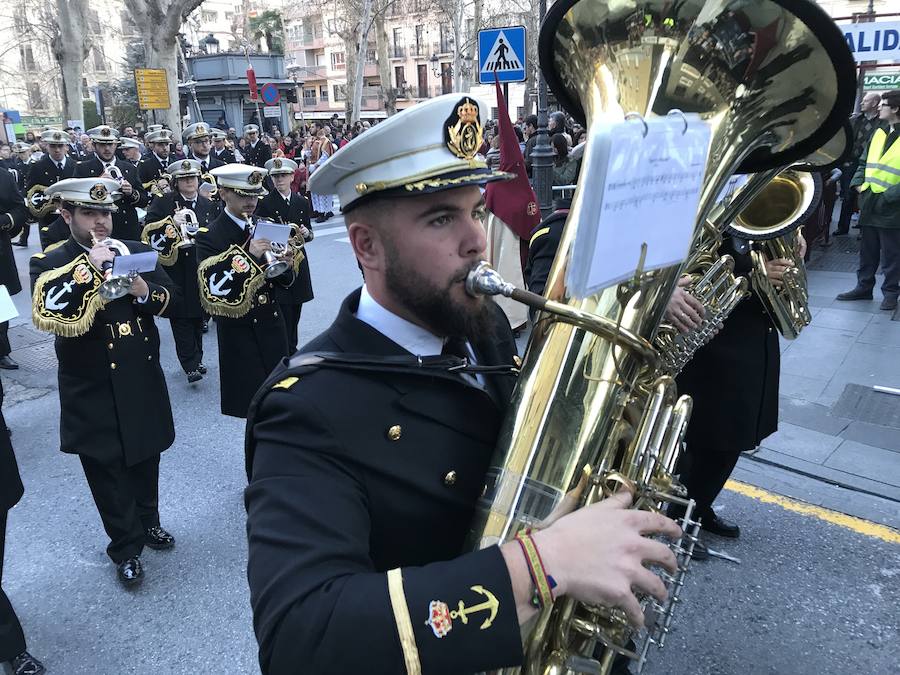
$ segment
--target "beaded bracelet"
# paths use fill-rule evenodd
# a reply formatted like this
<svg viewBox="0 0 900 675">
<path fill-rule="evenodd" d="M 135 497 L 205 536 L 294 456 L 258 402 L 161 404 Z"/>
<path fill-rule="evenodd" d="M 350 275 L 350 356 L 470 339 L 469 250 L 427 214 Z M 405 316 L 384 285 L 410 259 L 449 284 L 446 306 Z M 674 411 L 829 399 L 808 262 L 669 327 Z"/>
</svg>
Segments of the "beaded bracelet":
<svg viewBox="0 0 900 675">
<path fill-rule="evenodd" d="M 552 576 L 547 574 L 537 547 L 531 535 L 531 529 L 526 529 L 517 533 L 516 537 L 524 556 L 534 588 L 534 592 L 530 602 L 536 609 L 544 609 L 553 603 L 553 590 L 557 585 Z"/>
</svg>

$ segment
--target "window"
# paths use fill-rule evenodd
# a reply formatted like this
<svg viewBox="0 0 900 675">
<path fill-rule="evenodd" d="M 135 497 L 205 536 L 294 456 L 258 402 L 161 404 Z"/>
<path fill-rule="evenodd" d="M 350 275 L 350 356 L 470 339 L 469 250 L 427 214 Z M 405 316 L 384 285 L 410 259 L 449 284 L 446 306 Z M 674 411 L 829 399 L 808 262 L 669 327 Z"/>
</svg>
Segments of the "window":
<svg viewBox="0 0 900 675">
<path fill-rule="evenodd" d="M 393 28 L 392 53 L 392 57 L 397 58 L 401 58 L 404 56 L 403 49 L 403 45 L 402 28 Z"/>
<path fill-rule="evenodd" d="M 366 63 L 377 63 L 376 52 L 375 48 L 368 48 L 366 54 Z"/>
<path fill-rule="evenodd" d="M 234 13 L 232 12 L 225 11 L 224 14 L 225 21 L 230 22 L 232 21 L 234 17 Z"/>
<path fill-rule="evenodd" d="M 27 17 L 24 4 L 14 15 L 14 25 L 17 33 L 21 35 L 32 33 L 31 25 Z"/>
<path fill-rule="evenodd" d="M 419 24 L 415 26 L 416 49 L 415 54 L 418 55 L 425 55 L 425 49 L 424 26 L 425 25 Z"/>
<path fill-rule="evenodd" d="M 334 101 L 337 102 L 346 101 L 346 85 L 334 85 Z"/>
<path fill-rule="evenodd" d="M 327 85 L 320 85 L 319 89 L 320 99 L 321 102 L 328 102 L 328 89 Z"/>
<path fill-rule="evenodd" d="M 90 89 L 86 78 L 82 78 L 82 100 L 86 100 L 90 98 Z"/>
<path fill-rule="evenodd" d="M 21 66 L 23 70 L 30 71 L 36 69 L 32 46 L 29 44 L 19 46 L 20 58 Z"/>
<path fill-rule="evenodd" d="M 201 10 L 201 22 L 206 23 L 216 23 L 218 20 L 218 12 L 210 10 Z"/>
<path fill-rule="evenodd" d="M 440 42 L 439 49 L 440 53 L 451 53 L 453 50 L 453 38 L 448 24 L 442 23 L 439 28 L 440 30 Z"/>
<path fill-rule="evenodd" d="M 345 52 L 331 52 L 331 66 L 332 70 L 345 70 L 346 65 L 345 62 Z"/>
<path fill-rule="evenodd" d="M 106 64 L 104 56 L 100 47 L 98 46 L 94 46 L 91 51 L 92 51 L 92 57 L 94 70 L 97 72 L 106 72 Z"/>
<path fill-rule="evenodd" d="M 317 96 L 317 92 L 316 88 L 312 87 L 313 88 L 303 88 L 303 95 L 304 103 L 315 103 Z"/>
<path fill-rule="evenodd" d="M 101 31 L 101 26 L 98 13 L 96 10 L 88 10 L 88 30 L 91 35 L 100 35 Z"/>
<path fill-rule="evenodd" d="M 442 94 L 448 94 L 453 91 L 452 74 L 451 64 L 448 62 L 441 63 L 441 78 Z"/>
<path fill-rule="evenodd" d="M 30 82 L 26 85 L 30 108 L 33 110 L 46 108 L 45 104 L 42 89 L 40 84 L 36 82 Z"/>
<path fill-rule="evenodd" d="M 122 11 L 120 16 L 122 31 L 123 35 L 129 36 L 136 35 L 137 31 L 133 17 L 129 11 Z"/>
<path fill-rule="evenodd" d="M 405 78 L 405 70 L 403 66 L 396 66 L 394 70 L 395 72 L 395 86 L 397 89 L 401 89 L 406 85 Z"/>
</svg>

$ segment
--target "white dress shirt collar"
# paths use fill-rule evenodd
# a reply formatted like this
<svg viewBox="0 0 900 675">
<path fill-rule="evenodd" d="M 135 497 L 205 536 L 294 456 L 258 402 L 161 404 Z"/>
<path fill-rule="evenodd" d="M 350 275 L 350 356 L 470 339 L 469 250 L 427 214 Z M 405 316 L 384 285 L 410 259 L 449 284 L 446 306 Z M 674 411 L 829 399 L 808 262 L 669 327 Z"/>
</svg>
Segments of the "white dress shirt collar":
<svg viewBox="0 0 900 675">
<path fill-rule="evenodd" d="M 407 351 L 414 355 L 423 356 L 438 355 L 442 352 L 443 339 L 431 333 L 425 329 L 404 319 L 383 307 L 368 293 L 367 288 L 364 284 L 361 291 L 359 304 L 356 314 L 356 318 L 368 324 Z"/>
</svg>

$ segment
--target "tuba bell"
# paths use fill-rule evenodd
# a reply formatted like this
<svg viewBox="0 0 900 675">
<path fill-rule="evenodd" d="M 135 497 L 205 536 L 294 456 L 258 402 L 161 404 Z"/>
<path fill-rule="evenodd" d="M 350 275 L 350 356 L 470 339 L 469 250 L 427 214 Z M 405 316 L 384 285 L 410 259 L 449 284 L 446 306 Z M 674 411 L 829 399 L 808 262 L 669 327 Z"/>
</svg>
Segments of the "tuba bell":
<svg viewBox="0 0 900 675">
<path fill-rule="evenodd" d="M 689 397 L 679 396 L 652 343 L 682 268 L 678 265 L 639 274 L 632 282 L 606 288 L 583 299 L 573 296 L 566 285 L 566 270 L 580 234 L 596 220 L 585 208 L 586 194 L 600 179 L 594 143 L 587 141 L 582 172 L 530 340 L 470 531 L 470 550 L 510 541 L 522 528 L 539 527 L 571 492 L 579 495 L 578 506 L 588 505 L 624 484 L 635 494 L 634 508 L 663 511 L 669 502 L 685 506 L 682 540 L 672 543 L 680 571 L 663 579 L 670 596 L 663 605 L 644 597 L 646 629 L 633 631 L 620 608 L 588 605 L 563 596 L 523 628 L 524 666 L 503 672 L 544 673 L 608 673 L 617 655 L 624 654 L 642 668 L 652 647 L 664 644 L 698 527 L 690 518 L 693 504 L 673 473 L 692 406 Z M 842 35 L 825 13 L 810 1 L 720 0 L 672 3 L 667 0 L 558 0 L 550 7 L 539 37 L 540 68 L 560 104 L 586 125 L 591 140 L 605 122 L 620 122 L 630 110 L 647 117 L 677 109 L 698 114 L 710 126 L 711 142 L 696 220 L 695 239 L 699 237 L 721 191 L 733 173 L 770 170 L 791 163 L 815 150 L 834 133 L 851 109 L 855 65 Z M 472 290 L 528 299 L 507 284 L 487 278 L 468 283 Z"/>
</svg>

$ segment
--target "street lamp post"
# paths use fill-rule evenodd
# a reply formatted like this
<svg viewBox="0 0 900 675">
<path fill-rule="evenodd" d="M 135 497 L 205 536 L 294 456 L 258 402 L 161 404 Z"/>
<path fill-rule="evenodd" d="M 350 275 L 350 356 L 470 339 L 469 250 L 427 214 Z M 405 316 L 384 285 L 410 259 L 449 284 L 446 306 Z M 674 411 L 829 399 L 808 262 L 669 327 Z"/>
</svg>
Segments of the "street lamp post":
<svg viewBox="0 0 900 675">
<path fill-rule="evenodd" d="M 547 86 L 541 70 L 538 68 L 538 117 L 537 138 L 531 154 L 533 184 L 543 219 L 550 214 L 552 206 L 552 180 L 553 154 L 549 140 L 547 108 Z M 541 22 L 546 14 L 546 0 L 540 0 L 539 9 Z"/>
</svg>

